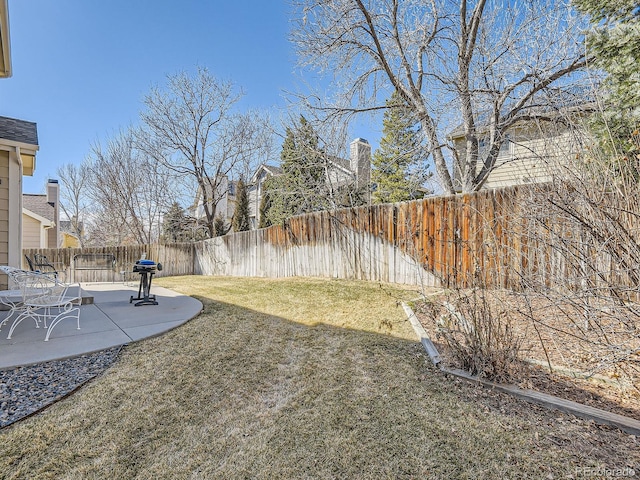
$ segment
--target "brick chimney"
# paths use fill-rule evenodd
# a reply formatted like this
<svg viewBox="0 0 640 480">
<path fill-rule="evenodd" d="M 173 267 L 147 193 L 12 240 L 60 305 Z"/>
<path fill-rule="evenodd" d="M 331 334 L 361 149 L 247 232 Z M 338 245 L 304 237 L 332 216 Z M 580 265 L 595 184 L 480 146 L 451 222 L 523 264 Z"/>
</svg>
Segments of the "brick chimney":
<svg viewBox="0 0 640 480">
<path fill-rule="evenodd" d="M 47 238 L 47 248 L 58 248 L 60 244 L 59 233 L 59 185 L 58 180 L 49 179 L 46 188 L 46 197 L 47 201 L 54 209 L 54 225 L 48 229 Z"/>
<path fill-rule="evenodd" d="M 360 138 L 355 138 L 350 145 L 350 168 L 355 173 L 356 186 L 364 186 L 370 184 L 371 158 L 371 147 L 367 140 Z"/>
</svg>

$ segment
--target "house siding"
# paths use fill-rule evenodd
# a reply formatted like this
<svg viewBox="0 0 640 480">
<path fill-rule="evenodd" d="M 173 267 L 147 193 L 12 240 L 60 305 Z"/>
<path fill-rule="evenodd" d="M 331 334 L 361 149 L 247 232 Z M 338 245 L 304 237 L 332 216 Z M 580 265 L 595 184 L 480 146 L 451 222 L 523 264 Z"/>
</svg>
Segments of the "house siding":
<svg viewBox="0 0 640 480">
<path fill-rule="evenodd" d="M 37 220 L 27 215 L 23 215 L 23 236 L 22 241 L 23 249 L 41 248 L 45 248 L 46 246 L 43 241 L 42 236 L 41 223 Z"/>
<path fill-rule="evenodd" d="M 215 198 L 217 199 L 216 208 L 216 217 L 221 216 L 225 221 L 227 226 L 231 224 L 232 218 L 235 211 L 235 190 L 236 186 L 235 182 L 230 183 L 226 176 L 224 176 L 216 187 L 216 193 Z M 205 218 L 205 213 L 204 206 L 202 202 L 202 196 L 200 188 L 197 195 L 197 204 L 195 212 L 197 218 Z M 206 190 L 211 191 L 209 185 Z M 230 185 L 233 190 L 232 194 L 230 190 Z M 209 197 L 214 196 L 210 194 Z"/>
<path fill-rule="evenodd" d="M 78 238 L 71 234 L 64 232 L 62 234 L 62 241 L 60 249 L 61 248 L 78 248 L 80 247 L 79 240 Z"/>
<path fill-rule="evenodd" d="M 510 141 L 508 149 L 501 153 L 497 161 L 497 165 L 490 175 L 483 188 L 495 188 L 532 183 L 539 183 L 551 181 L 554 175 L 558 174 L 568 158 L 577 150 L 573 136 L 567 133 L 553 137 L 528 140 L 520 140 Z"/>
<path fill-rule="evenodd" d="M 495 166 L 481 188 L 488 189 L 527 184 L 548 182 L 561 173 L 568 160 L 574 157 L 581 149 L 581 144 L 586 137 L 578 132 L 540 131 L 532 128 L 526 129 L 521 127 L 512 130 L 509 135 L 509 139 L 505 142 L 497 158 Z M 459 155 L 464 156 L 464 140 L 459 136 L 454 142 Z M 457 185 L 460 181 L 460 174 L 457 170 L 454 177 Z M 482 165 L 478 162 L 477 173 L 481 171 Z M 481 146 L 480 157 L 486 155 Z"/>
<path fill-rule="evenodd" d="M 8 240 L 9 234 L 9 172 L 9 152 L 0 151 L 0 239 L 0 264 L 5 265 L 9 264 L 9 244 Z M 7 289 L 7 277 L 3 274 L 0 278 L 0 289 Z"/>
<path fill-rule="evenodd" d="M 21 263 L 22 233 L 22 175 L 32 175 L 36 161 L 35 156 L 38 149 L 37 128 L 36 123 L 0 116 L 0 264 L 18 267 Z M 0 276 L 0 288 L 6 288 L 7 284 L 6 277 Z"/>
</svg>

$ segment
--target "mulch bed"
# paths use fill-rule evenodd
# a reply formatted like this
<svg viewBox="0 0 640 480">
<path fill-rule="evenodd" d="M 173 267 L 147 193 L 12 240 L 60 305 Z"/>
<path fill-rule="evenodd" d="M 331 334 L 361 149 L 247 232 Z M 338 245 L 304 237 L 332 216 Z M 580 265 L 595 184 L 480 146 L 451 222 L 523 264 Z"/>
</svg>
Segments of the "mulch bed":
<svg viewBox="0 0 640 480">
<path fill-rule="evenodd" d="M 534 298 L 511 292 L 496 291 L 485 294 L 492 313 L 501 316 L 502 321 L 508 320 L 511 329 L 522 341 L 519 357 L 521 361 L 512 367 L 509 381 L 522 388 L 535 390 L 640 420 L 640 340 L 633 328 L 633 320 L 621 321 L 622 313 L 607 307 L 599 306 L 590 311 L 589 328 L 578 302 L 538 297 Z M 426 302 L 419 302 L 414 305 L 414 312 L 438 350 L 446 367 L 461 368 L 442 333 L 442 325 L 437 325 L 439 319 L 450 314 L 442 305 L 443 301 L 455 305 L 460 292 L 429 297 Z M 636 353 L 620 355 L 622 350 Z M 551 372 L 548 366 L 549 361 L 552 366 Z"/>
</svg>

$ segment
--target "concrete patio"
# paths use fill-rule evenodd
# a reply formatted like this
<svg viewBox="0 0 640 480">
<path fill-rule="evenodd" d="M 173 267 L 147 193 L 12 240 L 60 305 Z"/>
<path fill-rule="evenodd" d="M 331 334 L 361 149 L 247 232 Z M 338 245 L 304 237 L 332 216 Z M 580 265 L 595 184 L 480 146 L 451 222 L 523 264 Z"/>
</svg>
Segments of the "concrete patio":
<svg viewBox="0 0 640 480">
<path fill-rule="evenodd" d="M 42 328 L 36 329 L 33 321 L 27 319 L 19 324 L 14 331 L 11 340 L 6 339 L 11 321 L 0 330 L 0 370 L 18 366 L 71 357 L 129 343 L 166 332 L 184 323 L 198 315 L 202 309 L 202 303 L 192 298 L 155 285 L 151 289 L 151 293 L 155 295 L 159 305 L 144 305 L 137 307 L 129 301 L 130 297 L 138 295 L 138 288 L 117 283 L 97 283 L 93 284 L 82 284 L 83 296 L 93 297 L 93 304 L 81 305 L 80 330 L 76 328 L 75 320 L 70 319 L 61 321 L 52 332 L 48 342 L 44 342 L 46 331 Z M 5 311 L 0 313 L 0 322 L 9 313 Z"/>
</svg>

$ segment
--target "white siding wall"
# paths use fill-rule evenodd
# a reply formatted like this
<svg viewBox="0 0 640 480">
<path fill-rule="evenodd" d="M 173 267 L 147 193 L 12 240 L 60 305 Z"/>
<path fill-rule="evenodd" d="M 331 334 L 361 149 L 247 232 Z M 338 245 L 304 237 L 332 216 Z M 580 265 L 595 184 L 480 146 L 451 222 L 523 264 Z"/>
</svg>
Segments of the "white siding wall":
<svg viewBox="0 0 640 480">
<path fill-rule="evenodd" d="M 45 235 L 41 222 L 23 213 L 23 249 L 38 248 L 46 248 Z"/>
<path fill-rule="evenodd" d="M 8 265 L 8 254 L 9 249 L 8 244 L 9 218 L 9 152 L 0 151 L 0 261 L 2 265 Z"/>
<path fill-rule="evenodd" d="M 553 176 L 561 172 L 563 166 L 580 151 L 582 138 L 574 133 L 569 132 L 548 134 L 542 138 L 540 131 L 520 129 L 512 132 L 509 140 L 503 146 L 498 156 L 496 165 L 482 188 L 495 188 L 526 184 L 547 182 L 551 180 Z M 457 150 L 463 155 L 464 147 L 463 139 L 458 137 L 455 141 Z M 459 179 L 459 172 L 455 172 L 455 177 Z M 478 173 L 483 165 L 478 164 Z M 481 148 L 480 156 L 484 153 Z"/>
<path fill-rule="evenodd" d="M 0 151 L 0 264 L 5 265 L 9 265 L 9 187 L 9 152 Z M 4 275 L 0 275 L 0 289 L 7 289 L 7 277 Z"/>
<path fill-rule="evenodd" d="M 337 168 L 330 168 L 327 173 L 327 181 L 330 186 L 334 188 L 353 183 L 354 179 L 354 175 L 347 173 L 341 169 Z"/>
<path fill-rule="evenodd" d="M 554 174 L 558 173 L 561 166 L 576 150 L 574 138 L 568 133 L 549 138 L 528 140 L 517 140 L 509 142 L 509 149 L 502 152 L 498 159 L 497 166 L 490 175 L 484 186 L 486 188 L 493 188 L 530 183 L 538 183 L 550 181 Z"/>
</svg>

